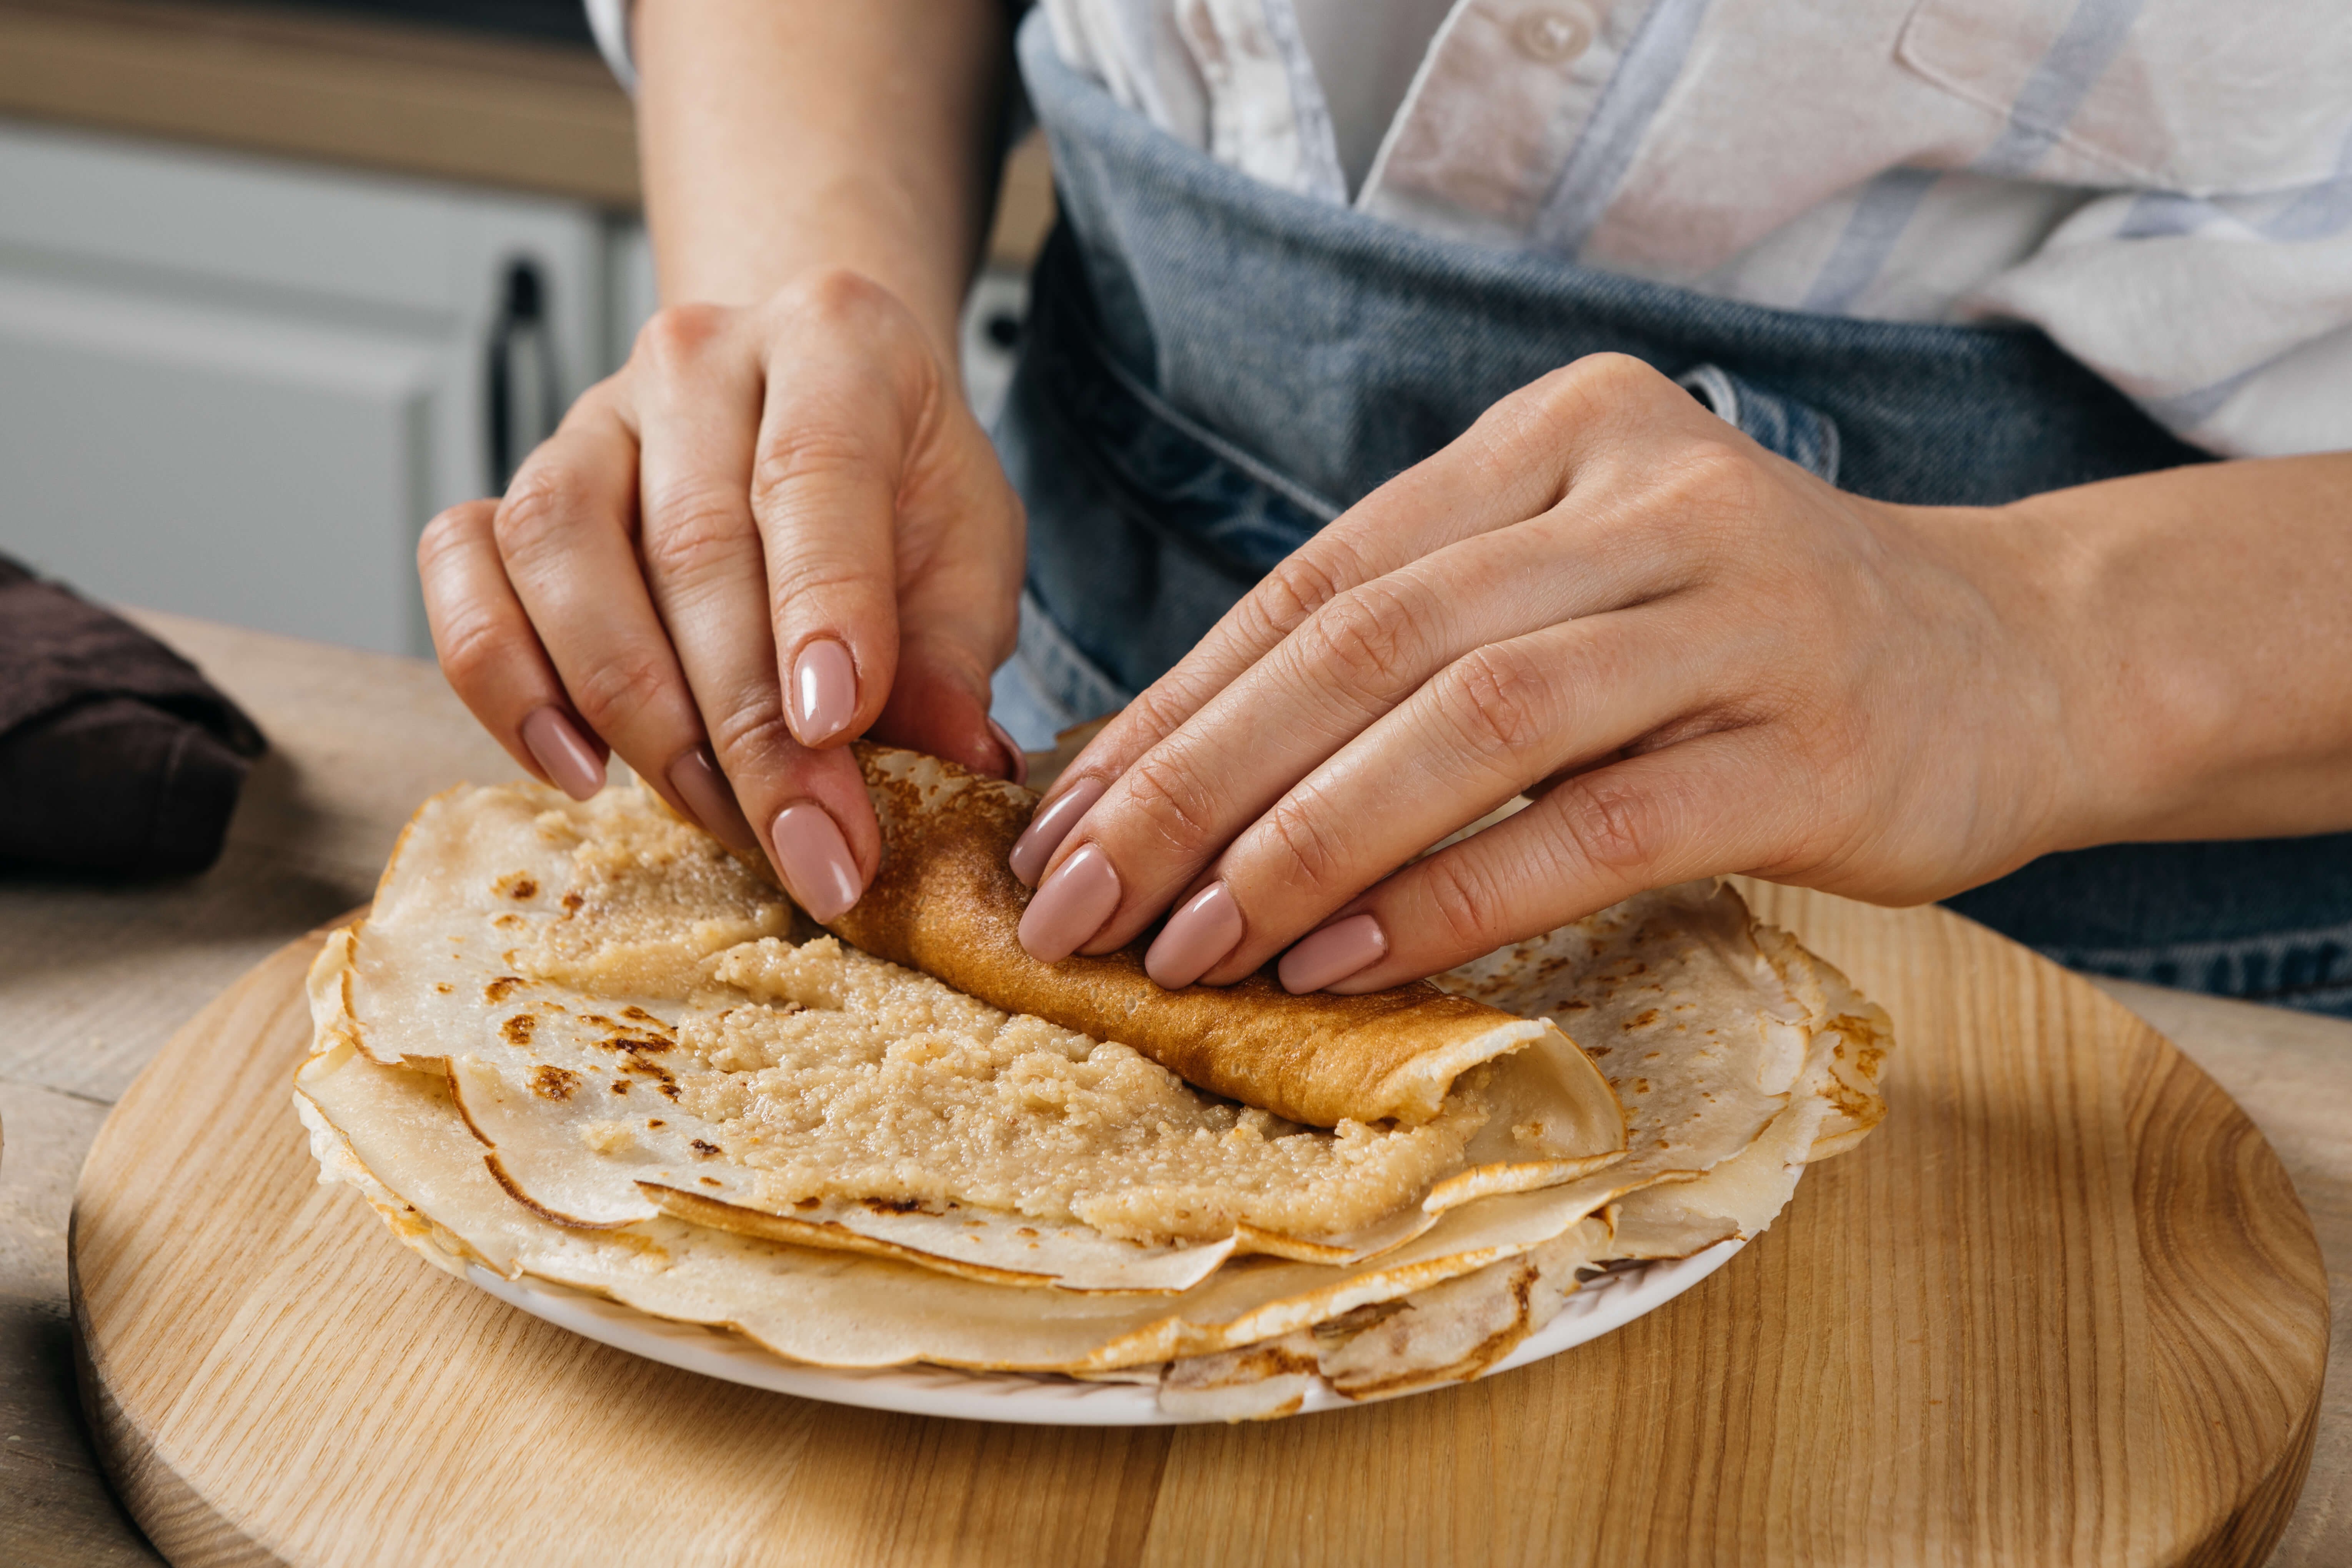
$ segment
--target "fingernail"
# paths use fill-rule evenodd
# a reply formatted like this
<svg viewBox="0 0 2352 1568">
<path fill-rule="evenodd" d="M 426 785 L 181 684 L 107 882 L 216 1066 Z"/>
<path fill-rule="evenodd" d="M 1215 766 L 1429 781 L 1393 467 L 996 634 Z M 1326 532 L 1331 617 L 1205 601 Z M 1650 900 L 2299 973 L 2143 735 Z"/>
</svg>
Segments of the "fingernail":
<svg viewBox="0 0 2352 1568">
<path fill-rule="evenodd" d="M 1008 863 L 1015 877 L 1026 886 L 1035 887 L 1046 863 L 1073 827 L 1105 793 L 1107 781 L 1087 778 L 1039 812 L 1008 853 Z"/>
<path fill-rule="evenodd" d="M 1027 755 L 1012 735 L 999 723 L 992 718 L 988 721 L 991 731 L 1005 753 L 1007 760 L 1008 777 L 1017 785 L 1026 785 L 1029 772 Z"/>
<path fill-rule="evenodd" d="M 1285 990 L 1296 994 L 1327 988 L 1370 966 L 1387 954 L 1388 942 L 1377 920 L 1370 913 L 1360 913 L 1323 928 L 1295 944 L 1282 958 L 1276 971 Z"/>
<path fill-rule="evenodd" d="M 823 637 L 808 643 L 795 658 L 793 677 L 793 728 L 803 745 L 818 745 L 843 731 L 854 718 L 857 701 L 856 668 L 848 651 L 839 641 Z"/>
<path fill-rule="evenodd" d="M 1243 937 L 1244 919 L 1226 885 L 1220 879 L 1183 904 L 1169 920 L 1146 954 L 1145 966 L 1150 977 L 1163 989 L 1177 990 L 1193 983 L 1234 950 Z"/>
<path fill-rule="evenodd" d="M 677 759 L 666 774 L 672 788 L 704 829 L 730 847 L 749 854 L 758 854 L 757 839 L 708 747 L 698 747 Z"/>
<path fill-rule="evenodd" d="M 777 868 L 795 900 L 820 924 L 836 918 L 856 903 L 864 889 L 845 839 L 830 816 L 815 803 L 803 802 L 786 807 L 775 818 L 771 834 Z"/>
<path fill-rule="evenodd" d="M 1019 941 L 1031 956 L 1045 963 L 1059 963 L 1097 933 L 1115 910 L 1121 898 L 1118 875 L 1100 846 L 1088 844 L 1063 863 L 1031 900 L 1019 925 Z"/>
<path fill-rule="evenodd" d="M 523 721 L 520 732 L 525 745 L 552 782 L 574 800 L 586 801 L 603 787 L 605 777 L 604 763 L 565 715 L 551 704 L 536 710 Z"/>
</svg>

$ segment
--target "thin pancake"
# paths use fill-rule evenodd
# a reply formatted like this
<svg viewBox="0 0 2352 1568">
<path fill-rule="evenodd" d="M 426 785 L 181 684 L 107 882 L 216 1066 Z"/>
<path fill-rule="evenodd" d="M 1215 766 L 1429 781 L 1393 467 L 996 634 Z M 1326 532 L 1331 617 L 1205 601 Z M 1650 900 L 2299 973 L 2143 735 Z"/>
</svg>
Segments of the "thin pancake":
<svg viewBox="0 0 2352 1568">
<path fill-rule="evenodd" d="M 1486 1130 L 1394 1194 L 1335 1203 L 1328 1224 L 1307 1223 L 1323 1199 L 1286 1190 L 1255 1197 L 1194 1183 L 1182 1165 L 1108 1164 L 1071 1207 L 1028 1208 L 950 1182 L 764 1192 L 738 1156 L 766 1157 L 696 1111 L 698 1059 L 681 1032 L 692 1018 L 768 1002 L 804 1018 L 870 1004 L 875 960 L 822 937 L 797 951 L 832 950 L 832 963 L 799 961 L 776 935 L 791 920 L 772 889 L 733 867 L 710 841 L 656 813 L 650 795 L 625 786 L 580 805 L 531 785 L 452 792 L 427 804 L 401 842 L 369 920 L 331 938 L 310 978 L 321 1044 L 348 1038 L 375 1061 L 455 1073 L 473 1129 L 513 1196 L 558 1223 L 604 1227 L 690 1207 L 704 1220 L 752 1233 L 934 1263 L 965 1277 L 1086 1289 L 1181 1290 L 1234 1251 L 1350 1265 L 1409 1241 L 1462 1202 L 1560 1183 L 1619 1157 L 1622 1114 L 1590 1061 L 1555 1029 L 1491 1066 Z M 925 1033 L 954 995 L 940 982 L 912 974 L 906 982 L 936 995 L 872 1015 L 874 1027 Z M 1412 1129 L 1358 1129 L 1358 1147 L 1437 1137 L 1454 1110 Z M 826 985 L 782 985 L 784 968 L 835 974 Z M 655 848 L 682 868 L 683 893 L 656 875 Z M 1163 1069 L 1128 1052 L 1126 1060 L 1190 1097 Z M 618 923 L 625 943 L 586 934 L 593 921 Z M 1154 1210 L 1191 1214 L 1184 1229 L 1160 1229 Z M 929 1162 L 932 1146 L 908 1146 L 892 1157 Z M 1329 1144 L 1331 1134 L 1292 1129 L 1289 1136 Z"/>
<path fill-rule="evenodd" d="M 882 868 L 862 900 L 829 928 L 866 951 L 922 971 L 992 1005 L 1132 1047 L 1192 1083 L 1306 1125 L 1331 1127 L 1343 1121 L 1421 1122 L 1434 1115 L 1457 1075 L 1554 1033 L 1542 1021 L 1520 1017 L 1419 983 L 1362 996 L 1291 995 L 1265 971 L 1228 987 L 1164 991 L 1144 973 L 1142 942 L 1104 957 L 1074 956 L 1049 966 L 1028 956 L 1016 933 L 1030 892 L 1011 875 L 1006 856 L 1035 809 L 1034 795 L 918 753 L 864 744 L 856 748 L 884 832 Z M 1622 1146 L 1596 1113 L 1584 1155 Z"/>
<path fill-rule="evenodd" d="M 767 1241 L 663 1216 L 605 1231 L 557 1226 L 514 1202 L 484 1166 L 440 1076 L 376 1065 L 341 1041 L 309 1060 L 297 1075 L 297 1100 L 325 1179 L 356 1185 L 401 1238 L 439 1267 L 460 1274 L 467 1262 L 589 1291 L 671 1320 L 733 1327 L 787 1359 L 830 1366 L 881 1366 L 918 1361 L 985 1369 L 1082 1372 L 1165 1362 L 1283 1335 L 1368 1303 L 1387 1301 L 1528 1250 L 1568 1231 L 1591 1211 L 1564 1189 L 1502 1197 L 1446 1216 L 1428 1232 L 1375 1261 L 1343 1269 L 1265 1258 L 1228 1266 L 1202 1284 L 1173 1297 L 1005 1289 L 883 1258 Z"/>
</svg>

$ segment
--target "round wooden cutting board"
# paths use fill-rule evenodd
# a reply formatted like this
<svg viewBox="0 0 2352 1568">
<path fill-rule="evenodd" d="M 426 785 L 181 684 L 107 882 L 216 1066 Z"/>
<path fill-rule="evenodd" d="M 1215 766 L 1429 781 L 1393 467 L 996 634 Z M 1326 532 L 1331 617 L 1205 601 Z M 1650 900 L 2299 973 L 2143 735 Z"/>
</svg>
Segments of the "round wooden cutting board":
<svg viewBox="0 0 2352 1568">
<path fill-rule="evenodd" d="M 260 966 L 194 1020 L 142 1075 L 106 1123 L 80 1180 L 72 1247 L 87 1403 L 110 1473 L 152 1541 L 177 1564 L 949 1563 L 2257 1563 L 2294 1504 L 2310 1452 L 2328 1333 L 2326 1280 L 2311 1226 L 2269 1145 L 2214 1083 L 2119 1005 L 2020 948 L 1938 910 L 1888 911 L 1768 887 L 1749 896 L 1890 1008 L 1898 1027 L 1886 1122 L 1855 1152 L 1814 1168 L 1774 1228 L 1696 1289 L 1614 1334 L 1532 1367 L 1431 1395 L 1246 1427 L 1066 1429 L 968 1424 L 825 1405 L 700 1378 L 575 1338 L 439 1274 L 397 1244 L 353 1191 L 318 1186 L 289 1088 L 310 1037 L 300 943 Z"/>
</svg>

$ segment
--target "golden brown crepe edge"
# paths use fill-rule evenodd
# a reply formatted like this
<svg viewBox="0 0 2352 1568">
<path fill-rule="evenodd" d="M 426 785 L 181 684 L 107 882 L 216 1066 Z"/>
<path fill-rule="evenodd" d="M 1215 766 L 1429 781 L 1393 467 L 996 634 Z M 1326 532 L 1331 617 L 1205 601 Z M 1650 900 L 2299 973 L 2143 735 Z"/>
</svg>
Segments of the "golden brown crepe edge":
<svg viewBox="0 0 2352 1568">
<path fill-rule="evenodd" d="M 991 1005 L 1130 1047 L 1195 1085 L 1307 1125 L 1332 1127 L 1344 1121 L 1421 1122 L 1433 1116 L 1460 1073 L 1552 1034 L 1498 1008 L 1445 994 L 1423 981 L 1362 996 L 1292 995 L 1265 970 L 1229 987 L 1162 990 L 1145 973 L 1141 940 L 1115 953 L 1042 965 L 1018 945 L 1017 923 L 1029 894 L 1013 877 L 1004 857 L 1034 812 L 1034 794 L 931 757 L 861 742 L 856 747 L 885 830 L 884 864 L 860 903 L 827 926 L 837 935 L 877 956 L 919 969 Z"/>
</svg>

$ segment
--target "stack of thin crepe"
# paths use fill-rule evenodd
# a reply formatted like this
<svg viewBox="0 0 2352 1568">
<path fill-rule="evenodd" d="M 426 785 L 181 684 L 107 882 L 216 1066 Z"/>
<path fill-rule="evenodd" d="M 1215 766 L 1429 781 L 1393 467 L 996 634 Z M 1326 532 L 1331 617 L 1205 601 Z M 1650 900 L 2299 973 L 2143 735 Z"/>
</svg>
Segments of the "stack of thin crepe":
<svg viewBox="0 0 2352 1568">
<path fill-rule="evenodd" d="M 1888 1020 L 1834 972 L 1713 883 L 1656 890 L 1421 984 L 1365 997 L 1289 996 L 1262 975 L 1231 988 L 1160 992 L 1142 973 L 1139 951 L 1038 965 L 1013 935 L 1026 895 L 1003 863 L 1035 797 L 925 756 L 860 747 L 886 841 L 881 874 L 857 909 L 819 931 L 764 878 L 628 784 L 579 805 L 535 784 L 457 789 L 426 803 L 401 839 L 368 917 L 331 935 L 310 976 L 316 1040 L 295 1092 L 324 1180 L 357 1186 L 403 1241 L 452 1273 L 470 1264 L 600 1294 L 656 1317 L 729 1328 L 791 1361 L 839 1368 L 908 1363 L 1152 1382 L 1169 1411 L 1239 1420 L 1290 1414 L 1318 1380 L 1349 1399 L 1379 1398 L 1478 1376 L 1551 1318 L 1580 1281 L 1614 1260 L 1680 1258 L 1770 1224 L 1807 1162 L 1851 1147 L 1878 1121 Z"/>
</svg>

